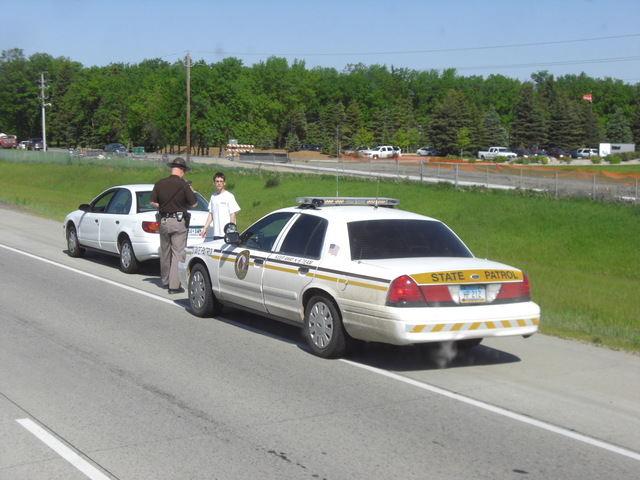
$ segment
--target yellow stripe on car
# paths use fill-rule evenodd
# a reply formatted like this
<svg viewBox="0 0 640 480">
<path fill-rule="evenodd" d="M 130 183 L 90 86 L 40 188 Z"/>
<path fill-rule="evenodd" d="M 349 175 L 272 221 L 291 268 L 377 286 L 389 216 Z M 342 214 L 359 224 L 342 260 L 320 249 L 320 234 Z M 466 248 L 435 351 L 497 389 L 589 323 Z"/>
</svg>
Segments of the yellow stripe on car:
<svg viewBox="0 0 640 480">
<path fill-rule="evenodd" d="M 447 323 L 441 323 L 430 325 L 425 324 L 413 326 L 409 325 L 405 328 L 411 333 L 434 333 L 443 332 L 466 331 L 474 331 L 484 329 L 510 328 L 532 326 L 537 326 L 539 323 L 539 318 L 526 319 L 495 321 L 472 322 L 468 323 L 462 322 L 449 324 Z"/>
<path fill-rule="evenodd" d="M 490 270 L 458 270 L 424 273 L 411 275 L 411 278 L 419 285 L 439 285 L 444 284 L 475 283 L 498 282 L 514 282 L 523 280 L 523 275 L 521 271 L 515 270 L 492 269 Z"/>
</svg>

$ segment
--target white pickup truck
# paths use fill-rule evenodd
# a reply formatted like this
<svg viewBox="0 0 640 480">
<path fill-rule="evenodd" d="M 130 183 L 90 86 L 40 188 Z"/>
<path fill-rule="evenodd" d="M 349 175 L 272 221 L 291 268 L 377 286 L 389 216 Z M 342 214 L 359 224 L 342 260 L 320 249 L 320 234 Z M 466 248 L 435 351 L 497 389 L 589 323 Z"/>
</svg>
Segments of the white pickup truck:
<svg viewBox="0 0 640 480">
<path fill-rule="evenodd" d="M 364 157 L 373 159 L 388 158 L 394 158 L 395 155 L 400 156 L 400 150 L 391 146 L 377 146 L 375 148 L 361 152 Z"/>
<path fill-rule="evenodd" d="M 512 159 L 517 157 L 517 154 L 511 151 L 506 147 L 491 147 L 486 151 L 479 151 L 477 157 L 478 159 L 483 160 L 492 160 L 496 157 L 504 157 Z"/>
</svg>

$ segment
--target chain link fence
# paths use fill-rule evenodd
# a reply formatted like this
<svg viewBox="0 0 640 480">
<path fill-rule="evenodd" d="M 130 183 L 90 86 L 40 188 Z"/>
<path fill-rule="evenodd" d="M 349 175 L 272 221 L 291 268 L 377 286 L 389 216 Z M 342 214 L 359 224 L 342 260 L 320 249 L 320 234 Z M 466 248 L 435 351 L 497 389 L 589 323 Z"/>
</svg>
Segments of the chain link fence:
<svg viewBox="0 0 640 480">
<path fill-rule="evenodd" d="M 441 162 L 433 162 L 421 160 L 381 160 L 369 161 L 326 159 L 311 160 L 304 162 L 282 162 L 275 159 L 267 161 L 241 155 L 234 163 L 237 166 L 255 167 L 272 170 L 356 176 L 372 178 L 391 178 L 428 183 L 446 182 L 459 186 L 476 186 L 489 188 L 530 190 L 548 193 L 557 197 L 570 196 L 582 196 L 590 198 L 611 201 L 636 202 L 640 201 L 640 174 L 619 174 L 608 172 L 573 169 L 563 171 L 562 166 L 556 168 L 514 165 Z"/>
<path fill-rule="evenodd" d="M 546 167 L 498 164 L 473 163 L 435 162 L 417 159 L 382 160 L 366 161 L 355 159 L 332 159 L 320 158 L 301 161 L 277 155 L 262 155 L 242 154 L 237 158 L 191 156 L 189 161 L 198 164 L 210 164 L 237 168 L 344 176 L 355 176 L 367 178 L 388 178 L 426 183 L 448 182 L 458 187 L 469 186 L 502 189 L 517 189 L 544 192 L 557 197 L 587 197 L 593 199 L 634 203 L 640 203 L 640 174 L 620 174 L 609 172 L 574 169 L 563 170 L 562 166 Z M 0 150 L 0 159 L 8 161 L 77 164 L 92 163 L 126 167 L 151 166 L 167 162 L 173 155 L 162 154 L 124 155 L 105 155 L 95 151 L 35 152 Z"/>
</svg>

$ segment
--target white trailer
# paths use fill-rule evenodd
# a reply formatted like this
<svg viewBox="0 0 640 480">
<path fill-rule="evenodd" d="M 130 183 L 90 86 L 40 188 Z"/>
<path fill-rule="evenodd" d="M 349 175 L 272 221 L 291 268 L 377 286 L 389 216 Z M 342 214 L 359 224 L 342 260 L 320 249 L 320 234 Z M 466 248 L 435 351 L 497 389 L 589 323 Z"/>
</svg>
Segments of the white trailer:
<svg viewBox="0 0 640 480">
<path fill-rule="evenodd" d="M 599 157 L 605 157 L 606 155 L 627 152 L 635 152 L 635 144 L 611 143 L 599 143 Z"/>
</svg>

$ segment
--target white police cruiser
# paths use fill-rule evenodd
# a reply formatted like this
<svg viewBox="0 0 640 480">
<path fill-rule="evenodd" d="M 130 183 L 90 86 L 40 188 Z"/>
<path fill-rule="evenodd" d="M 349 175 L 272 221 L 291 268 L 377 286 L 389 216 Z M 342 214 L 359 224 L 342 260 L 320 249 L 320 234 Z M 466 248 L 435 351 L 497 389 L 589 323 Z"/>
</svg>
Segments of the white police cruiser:
<svg viewBox="0 0 640 480">
<path fill-rule="evenodd" d="M 297 199 L 298 206 L 279 209 L 265 216 L 241 233 L 236 232 L 234 223 L 227 225 L 225 239 L 188 247 L 179 266 L 182 283 L 188 286 L 189 305 L 194 314 L 202 317 L 219 315 L 224 304 L 301 326 L 310 349 L 319 357 L 334 358 L 346 355 L 353 339 L 398 345 L 450 341 L 467 348 L 478 345 L 484 337 L 531 335 L 538 330 L 540 307 L 531 301 L 529 281 L 521 270 L 485 259 L 477 259 L 451 229 L 436 219 L 397 209 L 398 200 L 385 198 L 330 197 L 302 197 Z"/>
</svg>

